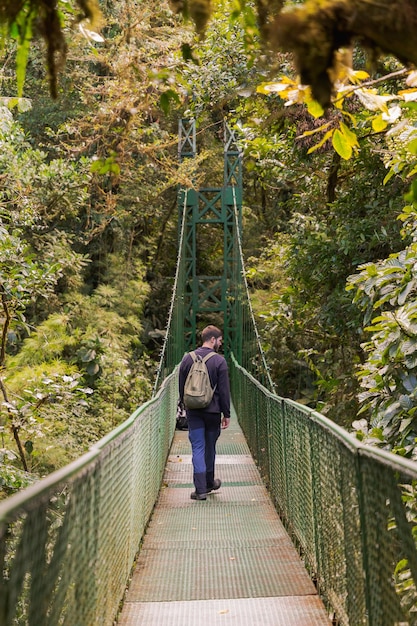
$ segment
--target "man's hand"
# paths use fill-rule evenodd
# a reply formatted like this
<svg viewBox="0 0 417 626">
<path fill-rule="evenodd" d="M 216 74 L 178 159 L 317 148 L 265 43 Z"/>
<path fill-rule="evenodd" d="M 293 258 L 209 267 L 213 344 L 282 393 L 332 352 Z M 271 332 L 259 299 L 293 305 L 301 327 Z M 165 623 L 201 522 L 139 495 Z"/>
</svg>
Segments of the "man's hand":
<svg viewBox="0 0 417 626">
<path fill-rule="evenodd" d="M 230 417 L 223 417 L 221 423 L 221 428 L 224 429 L 228 428 L 228 427 L 230 423 Z"/>
</svg>

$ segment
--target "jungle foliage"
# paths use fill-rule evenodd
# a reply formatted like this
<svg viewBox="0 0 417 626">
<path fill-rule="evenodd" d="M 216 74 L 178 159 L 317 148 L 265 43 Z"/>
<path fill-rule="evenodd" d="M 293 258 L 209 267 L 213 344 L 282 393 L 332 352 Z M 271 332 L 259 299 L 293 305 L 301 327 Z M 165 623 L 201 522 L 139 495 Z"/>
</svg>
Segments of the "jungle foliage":
<svg viewBox="0 0 417 626">
<path fill-rule="evenodd" d="M 176 201 L 177 168 L 176 157 L 177 115 L 164 115 L 160 96 L 169 89 L 170 74 L 166 67 L 183 61 L 178 52 L 183 37 L 189 36 L 164 2 L 156 12 L 151 2 L 143 8 L 139 22 L 135 3 L 120 3 L 116 6 L 101 7 L 105 25 L 99 38 L 75 28 L 67 39 L 66 68 L 57 87 L 59 98 L 50 99 L 50 70 L 44 63 L 42 42 L 35 38 L 28 54 L 24 98 L 16 94 L 15 64 L 20 48 L 12 39 L 4 49 L 1 87 L 0 154 L 0 289 L 2 302 L 1 367 L 1 481 L 5 494 L 70 461 L 132 413 L 135 408 L 150 397 L 169 303 L 168 298 L 176 259 L 165 252 L 175 246 L 177 234 Z"/>
<path fill-rule="evenodd" d="M 43 38 L 47 0 L 19 4 L 23 12 L 2 13 L 5 26 L 0 101 L 0 292 L 2 307 L 0 362 L 2 485 L 6 494 L 78 456 L 149 397 L 163 335 L 176 260 L 177 227 L 176 185 L 210 184 L 222 174 L 222 150 L 218 132 L 225 117 L 239 131 L 244 154 L 244 240 L 248 278 L 267 356 L 279 393 L 313 406 L 347 428 L 353 427 L 361 439 L 415 459 L 417 436 L 415 384 L 417 379 L 415 290 L 417 189 L 416 184 L 416 75 L 393 56 L 383 56 L 372 66 L 368 53 L 358 44 L 340 52 L 330 46 L 326 98 L 319 97 L 313 83 L 302 85 L 291 57 L 281 49 L 272 53 L 264 46 L 285 2 L 159 2 L 100 2 L 100 17 L 93 2 L 57 2 L 61 43 L 46 41 L 46 64 Z M 198 120 L 200 149 L 198 159 L 177 166 L 177 118 L 192 115 Z M 208 240 L 200 253 L 216 265 L 216 246 Z M 173 5 L 197 24 L 197 34 L 172 11 Z M 304 20 L 307 2 L 285 11 Z M 346 10 L 346 3 L 328 0 L 326 6 Z M 67 63 L 51 67 L 50 59 L 64 59 Z M 331 24 L 331 8 L 324 17 Z"/>
</svg>

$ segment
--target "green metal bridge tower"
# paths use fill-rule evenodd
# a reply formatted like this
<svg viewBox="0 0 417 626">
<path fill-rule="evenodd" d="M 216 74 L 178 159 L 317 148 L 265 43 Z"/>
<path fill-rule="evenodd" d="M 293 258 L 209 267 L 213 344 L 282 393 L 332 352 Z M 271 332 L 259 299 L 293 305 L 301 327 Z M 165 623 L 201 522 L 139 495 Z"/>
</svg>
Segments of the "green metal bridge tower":
<svg viewBox="0 0 417 626">
<path fill-rule="evenodd" d="M 184 326 L 186 349 L 192 349 L 198 341 L 199 320 L 204 324 L 212 321 L 223 328 L 225 356 L 229 355 L 232 350 L 238 359 L 241 351 L 239 292 L 242 271 L 238 244 L 241 232 L 242 194 L 242 153 L 238 145 L 235 133 L 225 122 L 223 135 L 224 147 L 224 174 L 222 187 L 193 189 L 180 188 L 178 196 L 179 219 L 180 229 L 185 219 L 183 232 L 185 259 Z M 199 236 L 218 237 L 221 231 L 223 251 L 223 272 L 217 275 L 208 275 L 201 272 L 199 254 Z M 196 127 L 194 119 L 182 119 L 179 123 L 179 160 L 196 157 Z"/>
</svg>

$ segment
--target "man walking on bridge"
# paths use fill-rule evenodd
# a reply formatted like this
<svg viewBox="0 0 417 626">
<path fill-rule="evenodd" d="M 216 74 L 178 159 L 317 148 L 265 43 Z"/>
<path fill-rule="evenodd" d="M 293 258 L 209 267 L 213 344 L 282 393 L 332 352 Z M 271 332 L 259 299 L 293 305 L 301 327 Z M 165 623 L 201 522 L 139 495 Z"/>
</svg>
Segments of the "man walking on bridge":
<svg viewBox="0 0 417 626">
<path fill-rule="evenodd" d="M 201 333 L 202 345 L 193 352 L 185 355 L 180 365 L 179 376 L 179 396 L 180 402 L 184 402 L 184 392 L 187 378 L 195 358 L 205 361 L 213 394 L 208 404 L 203 408 L 189 408 L 185 402 L 189 432 L 189 438 L 192 448 L 193 478 L 195 490 L 190 497 L 195 500 L 206 500 L 207 494 L 220 488 L 221 480 L 214 478 L 215 470 L 216 443 L 221 431 L 229 426 L 230 420 L 230 388 L 227 364 L 225 358 L 217 352 L 222 344 L 222 331 L 218 328 L 209 324 Z"/>
</svg>

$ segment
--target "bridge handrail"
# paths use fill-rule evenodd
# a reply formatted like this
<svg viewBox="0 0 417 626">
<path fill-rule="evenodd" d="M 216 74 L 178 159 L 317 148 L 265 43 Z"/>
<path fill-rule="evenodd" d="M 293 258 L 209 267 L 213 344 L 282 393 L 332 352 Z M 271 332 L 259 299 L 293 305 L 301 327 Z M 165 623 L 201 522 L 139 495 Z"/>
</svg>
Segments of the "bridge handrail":
<svg viewBox="0 0 417 626">
<path fill-rule="evenodd" d="M 177 368 L 163 383 L 155 396 L 135 411 L 128 419 L 99 441 L 83 456 L 15 495 L 0 503 L 0 560 L 2 575 L 0 587 L 0 623 L 4 626 L 19 624 L 30 626 L 64 624 L 112 624 L 116 616 L 141 539 L 159 493 L 166 460 L 174 434 L 177 397 Z"/>
<path fill-rule="evenodd" d="M 326 417 L 307 407 L 291 400 L 279 397 L 264 387 L 231 356 L 231 387 L 236 411 L 250 448 L 285 526 L 304 559 L 306 566 L 335 618 L 335 623 L 345 626 L 387 626 L 415 624 L 415 609 L 417 605 L 417 513 L 415 503 L 417 499 L 417 463 L 386 451 L 365 445 Z"/>
</svg>

